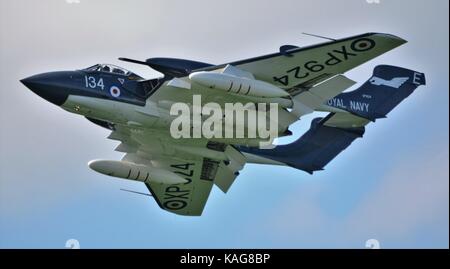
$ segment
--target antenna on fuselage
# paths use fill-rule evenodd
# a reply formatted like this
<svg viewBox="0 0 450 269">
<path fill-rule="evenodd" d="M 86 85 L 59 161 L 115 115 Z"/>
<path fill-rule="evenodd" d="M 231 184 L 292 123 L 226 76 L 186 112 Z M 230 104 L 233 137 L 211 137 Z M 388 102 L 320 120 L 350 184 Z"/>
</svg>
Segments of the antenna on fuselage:
<svg viewBox="0 0 450 269">
<path fill-rule="evenodd" d="M 125 189 L 121 189 L 119 190 L 132 193 L 148 196 L 153 196 L 150 194 L 141 192 Z"/>
<path fill-rule="evenodd" d="M 337 39 L 327 37 L 319 35 L 307 33 L 303 32 L 302 34 L 315 37 L 328 40 L 333 41 L 337 41 Z"/>
<path fill-rule="evenodd" d="M 133 59 L 121 57 L 117 59 L 119 59 L 119 60 L 133 63 L 138 64 L 150 66 L 149 65 L 147 62 Z"/>
</svg>

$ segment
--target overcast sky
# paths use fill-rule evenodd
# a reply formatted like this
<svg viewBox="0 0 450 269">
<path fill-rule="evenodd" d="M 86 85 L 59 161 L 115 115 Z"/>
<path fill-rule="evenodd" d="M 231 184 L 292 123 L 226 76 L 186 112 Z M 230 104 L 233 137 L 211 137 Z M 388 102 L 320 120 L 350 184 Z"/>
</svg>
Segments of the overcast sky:
<svg viewBox="0 0 450 269">
<path fill-rule="evenodd" d="M 63 0 L 1 0 L 0 5 L 0 107 L 0 248 L 63 248 L 67 239 L 78 239 L 82 248 L 209 248 L 364 248 L 368 239 L 377 239 L 383 248 L 449 248 L 449 79 L 448 0 L 380 0 L 380 4 L 369 4 L 366 0 L 226 1 L 126 1 L 84 0 L 70 4 Z M 19 83 L 19 79 L 41 72 L 77 69 L 104 62 L 120 65 L 148 78 L 160 75 L 146 67 L 118 61 L 121 56 L 144 60 L 151 57 L 172 57 L 185 58 L 218 64 L 277 51 L 280 45 L 287 44 L 302 46 L 324 41 L 313 37 L 303 36 L 302 31 L 337 38 L 368 32 L 382 32 L 394 34 L 406 39 L 408 43 L 347 73 L 348 77 L 359 82 L 367 80 L 377 64 L 397 65 L 426 73 L 428 86 L 422 86 L 386 118 L 369 125 L 364 138 L 358 140 L 320 172 L 312 175 L 286 167 L 247 165 L 226 196 L 215 187 L 201 217 L 182 217 L 161 210 L 152 198 L 123 192 L 118 189 L 125 188 L 146 192 L 145 186 L 141 183 L 111 178 L 91 171 L 87 166 L 87 161 L 99 158 L 120 160 L 122 154 L 112 151 L 118 143 L 107 139 L 108 131 L 43 100 Z M 295 135 L 284 142 L 295 139 L 308 129 L 313 115 L 303 119 L 292 127 Z"/>
</svg>

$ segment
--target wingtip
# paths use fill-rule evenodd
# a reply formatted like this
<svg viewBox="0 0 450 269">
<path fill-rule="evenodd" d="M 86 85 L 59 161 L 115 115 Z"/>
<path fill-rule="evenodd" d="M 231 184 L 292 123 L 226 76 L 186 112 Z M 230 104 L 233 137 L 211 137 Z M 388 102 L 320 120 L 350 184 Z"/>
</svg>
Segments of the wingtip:
<svg viewBox="0 0 450 269">
<path fill-rule="evenodd" d="M 393 34 L 385 33 L 372 33 L 375 35 L 381 36 L 394 41 L 400 45 L 404 44 L 408 42 L 406 39 L 400 37 Z"/>
</svg>

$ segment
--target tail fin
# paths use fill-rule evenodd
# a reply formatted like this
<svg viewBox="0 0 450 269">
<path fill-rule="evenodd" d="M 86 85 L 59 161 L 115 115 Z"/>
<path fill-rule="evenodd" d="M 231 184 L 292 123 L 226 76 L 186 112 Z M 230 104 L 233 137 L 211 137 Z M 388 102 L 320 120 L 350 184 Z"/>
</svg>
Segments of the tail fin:
<svg viewBox="0 0 450 269">
<path fill-rule="evenodd" d="M 414 71 L 398 67 L 386 65 L 380 65 L 375 68 L 372 77 L 359 88 L 350 92 L 340 94 L 328 101 L 326 105 L 344 110 L 361 117 L 374 121 L 379 118 L 383 118 L 396 106 L 413 92 L 417 87 L 426 83 L 424 74 L 419 72 Z"/>
<path fill-rule="evenodd" d="M 328 102 L 328 106 L 338 108 L 345 111 L 334 112 L 323 118 L 317 118 L 312 121 L 310 129 L 297 140 L 289 144 L 277 146 L 273 149 L 262 149 L 243 147 L 238 148 L 243 152 L 278 162 L 311 173 L 322 169 L 334 158 L 351 144 L 356 139 L 362 137 L 365 131 L 365 125 L 378 118 L 383 118 L 396 106 L 413 92 L 419 85 L 425 85 L 425 74 L 393 66 L 382 65 L 375 68 L 372 77 L 358 89 L 354 91 L 340 94 Z"/>
</svg>

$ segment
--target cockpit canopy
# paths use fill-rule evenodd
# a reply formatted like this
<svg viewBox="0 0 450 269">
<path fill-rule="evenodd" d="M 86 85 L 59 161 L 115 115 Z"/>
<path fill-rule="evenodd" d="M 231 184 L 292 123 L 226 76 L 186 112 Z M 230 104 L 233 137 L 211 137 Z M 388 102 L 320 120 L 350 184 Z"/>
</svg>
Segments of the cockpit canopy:
<svg viewBox="0 0 450 269">
<path fill-rule="evenodd" d="M 142 98 L 146 98 L 149 94 L 155 91 L 165 80 L 164 78 L 158 78 L 147 80 L 130 71 L 118 66 L 110 64 L 97 64 L 90 67 L 81 70 L 89 72 L 97 72 L 110 73 L 110 74 L 126 76 L 128 81 L 133 82 L 128 85 L 123 85 L 126 91 L 130 92 Z"/>
<path fill-rule="evenodd" d="M 127 76 L 133 76 L 140 77 L 134 73 L 123 68 L 115 65 L 109 64 L 96 64 L 96 65 L 89 67 L 83 70 L 90 71 L 96 71 L 110 73 Z"/>
</svg>

